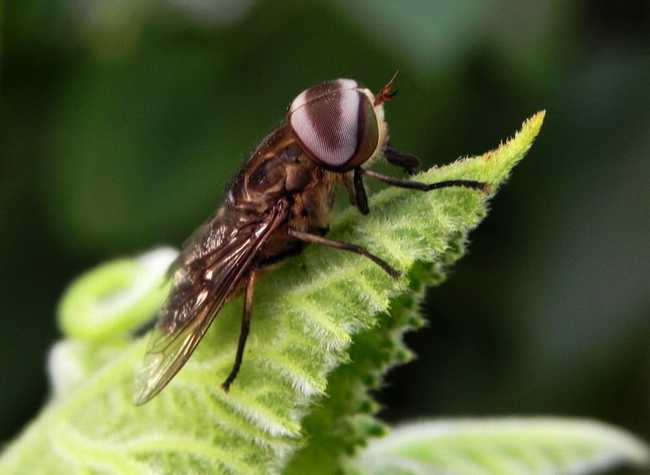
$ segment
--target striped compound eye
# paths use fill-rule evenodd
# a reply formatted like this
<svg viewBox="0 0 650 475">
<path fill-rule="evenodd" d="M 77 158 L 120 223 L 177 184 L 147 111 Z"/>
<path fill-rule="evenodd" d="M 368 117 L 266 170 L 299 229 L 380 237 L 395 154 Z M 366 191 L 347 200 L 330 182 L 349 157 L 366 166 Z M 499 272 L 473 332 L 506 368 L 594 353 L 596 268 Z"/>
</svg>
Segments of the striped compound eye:
<svg viewBox="0 0 650 475">
<path fill-rule="evenodd" d="M 326 82 L 306 90 L 296 97 L 290 107 L 288 115 L 290 125 L 307 154 L 319 165 L 332 171 L 343 172 L 351 170 L 360 165 L 370 158 L 377 147 L 379 138 L 378 121 L 370 98 L 361 89 L 356 81 L 347 79 Z"/>
</svg>

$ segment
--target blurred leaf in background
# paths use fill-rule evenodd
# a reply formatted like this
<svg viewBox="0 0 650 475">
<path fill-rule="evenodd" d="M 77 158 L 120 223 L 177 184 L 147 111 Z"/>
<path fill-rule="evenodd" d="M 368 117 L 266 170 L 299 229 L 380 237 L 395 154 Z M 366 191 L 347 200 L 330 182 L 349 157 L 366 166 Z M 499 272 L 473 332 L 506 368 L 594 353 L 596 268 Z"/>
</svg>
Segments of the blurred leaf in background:
<svg viewBox="0 0 650 475">
<path fill-rule="evenodd" d="M 328 78 L 353 77 L 376 89 L 398 68 L 400 94 L 387 111 L 395 145 L 421 156 L 426 166 L 489 149 L 533 110 L 548 109 L 547 126 L 534 153 L 499 198 L 495 211 L 476 235 L 468 256 L 445 286 L 430 292 L 424 309 L 431 326 L 411 339 L 420 360 L 395 373 L 381 395 L 388 420 L 444 414 L 560 413 L 601 419 L 650 437 L 650 302 L 648 298 L 650 171 L 650 4 L 646 1 L 436 1 L 374 2 L 368 1 L 177 0 L 128 2 L 23 0 L 4 4 L 2 11 L 0 118 L 0 232 L 3 330 L 0 334 L 0 437 L 9 438 L 30 418 L 45 399 L 44 354 L 56 335 L 53 309 L 67 281 L 97 262 L 160 244 L 178 245 L 220 202 L 225 184 L 264 135 L 282 119 L 287 104 L 303 88 Z M 472 300 L 457 298 L 476 288 Z"/>
</svg>

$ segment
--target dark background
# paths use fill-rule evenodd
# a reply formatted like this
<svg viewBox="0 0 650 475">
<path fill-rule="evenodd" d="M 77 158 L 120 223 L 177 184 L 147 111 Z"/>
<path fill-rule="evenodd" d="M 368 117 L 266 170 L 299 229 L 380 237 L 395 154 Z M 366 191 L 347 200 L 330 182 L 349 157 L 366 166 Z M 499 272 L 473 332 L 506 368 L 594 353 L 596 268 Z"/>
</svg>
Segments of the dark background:
<svg viewBox="0 0 650 475">
<path fill-rule="evenodd" d="M 430 290 L 424 307 L 431 326 L 409 338 L 420 359 L 391 374 L 380 396 L 388 420 L 459 415 L 550 414 L 592 417 L 618 425 L 650 439 L 650 252 L 650 2 L 633 1 L 518 1 L 514 0 L 277 2 L 269 0 L 83 1 L 23 0 L 5 3 L 2 11 L 0 119 L 0 315 L 0 440 L 9 439 L 34 415 L 47 394 L 44 365 L 47 349 L 57 337 L 54 308 L 66 284 L 83 270 L 119 255 L 136 253 L 162 243 L 177 245 L 218 205 L 224 185 L 260 139 L 282 119 L 286 106 L 303 88 L 329 78 L 355 77 L 376 91 L 399 67 L 399 95 L 387 110 L 395 145 L 420 155 L 427 165 L 447 163 L 458 156 L 484 152 L 514 132 L 524 118 L 543 108 L 549 113 L 537 144 L 493 203 L 493 213 L 474 234 L 470 250 L 443 287 Z"/>
</svg>

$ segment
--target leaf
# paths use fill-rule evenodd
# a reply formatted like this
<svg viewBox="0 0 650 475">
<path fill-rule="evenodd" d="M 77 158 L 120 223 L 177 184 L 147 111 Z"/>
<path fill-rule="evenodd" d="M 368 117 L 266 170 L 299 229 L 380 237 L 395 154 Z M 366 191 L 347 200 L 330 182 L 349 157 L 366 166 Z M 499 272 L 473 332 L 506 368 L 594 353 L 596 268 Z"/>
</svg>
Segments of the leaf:
<svg viewBox="0 0 650 475">
<path fill-rule="evenodd" d="M 219 388 L 233 362 L 239 326 L 241 297 L 226 305 L 186 366 L 159 396 L 141 408 L 132 405 L 134 372 L 144 353 L 144 339 L 136 339 L 108 359 L 93 355 L 91 364 L 78 364 L 82 368 L 97 368 L 82 381 L 72 378 L 71 388 L 58 389 L 65 396 L 53 399 L 17 440 L 8 446 L 0 460 L 0 473 L 54 474 L 93 471 L 113 473 L 234 473 L 306 473 L 300 467 L 309 466 L 309 473 L 330 472 L 370 436 L 382 434 L 382 426 L 372 417 L 378 408 L 367 393 L 379 384 L 383 371 L 411 357 L 400 341 L 403 332 L 422 323 L 413 313 L 422 286 L 441 283 L 448 266 L 462 255 L 467 235 L 486 214 L 487 195 L 473 190 L 453 188 L 427 193 L 387 188 L 370 199 L 371 214 L 367 218 L 348 208 L 333 223 L 331 236 L 366 246 L 405 273 L 400 281 L 391 280 L 381 269 L 361 257 L 313 246 L 262 277 L 256 293 L 252 329 L 241 374 L 227 395 Z M 427 182 L 459 178 L 486 181 L 495 191 L 524 156 L 541 128 L 545 113 L 538 113 L 525 123 L 520 133 L 495 151 L 425 172 L 414 178 Z M 114 340 L 116 327 L 127 333 L 124 322 L 138 323 L 140 316 L 121 320 L 119 325 L 106 324 L 111 336 L 105 344 L 100 335 L 92 335 L 93 343 L 83 342 L 97 351 Z M 64 354 L 73 359 L 97 354 L 87 346 L 84 351 L 69 351 Z M 81 313 L 69 319 L 83 322 L 88 316 Z M 122 318 L 109 312 L 106 318 Z"/>
<path fill-rule="evenodd" d="M 477 419 L 421 422 L 400 426 L 388 437 L 373 443 L 353 462 L 351 470 L 360 475 L 398 474 L 403 475 L 436 474 L 455 475 L 566 474 L 576 475 L 592 473 L 621 465 L 647 466 L 650 461 L 650 453 L 643 443 L 626 433 L 607 425 L 590 421 L 552 418 Z"/>
</svg>

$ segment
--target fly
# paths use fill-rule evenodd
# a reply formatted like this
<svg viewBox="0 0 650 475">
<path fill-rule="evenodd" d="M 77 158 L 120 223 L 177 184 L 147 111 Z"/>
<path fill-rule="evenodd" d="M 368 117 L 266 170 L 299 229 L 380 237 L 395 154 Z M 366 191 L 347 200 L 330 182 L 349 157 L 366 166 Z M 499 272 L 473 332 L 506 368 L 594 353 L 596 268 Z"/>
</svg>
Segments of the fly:
<svg viewBox="0 0 650 475">
<path fill-rule="evenodd" d="M 457 186 L 481 190 L 484 183 L 467 180 L 453 180 L 427 184 L 380 174 L 366 168 L 375 160 L 383 157 L 390 163 L 412 173 L 419 165 L 417 157 L 397 151 L 388 143 L 388 128 L 384 118 L 384 104 L 395 96 L 395 76 L 376 95 L 351 78 L 328 81 L 303 91 L 291 103 L 284 123 L 265 138 L 245 164 L 229 188 L 225 201 L 212 218 L 199 228 L 185 244 L 169 272 L 172 279 L 172 289 L 161 310 L 147 348 L 144 362 L 136 381 L 136 404 L 144 404 L 158 394 L 186 363 L 225 303 L 236 294 L 243 292 L 244 298 L 240 333 L 233 368 L 221 386 L 227 392 L 240 370 L 251 322 L 255 284 L 259 273 L 272 264 L 299 252 L 309 243 L 358 254 L 374 262 L 395 279 L 401 274 L 384 260 L 358 245 L 326 238 L 337 184 L 348 188 L 352 202 L 363 215 L 370 213 L 363 178 L 376 180 L 392 186 L 424 191 Z"/>
</svg>

